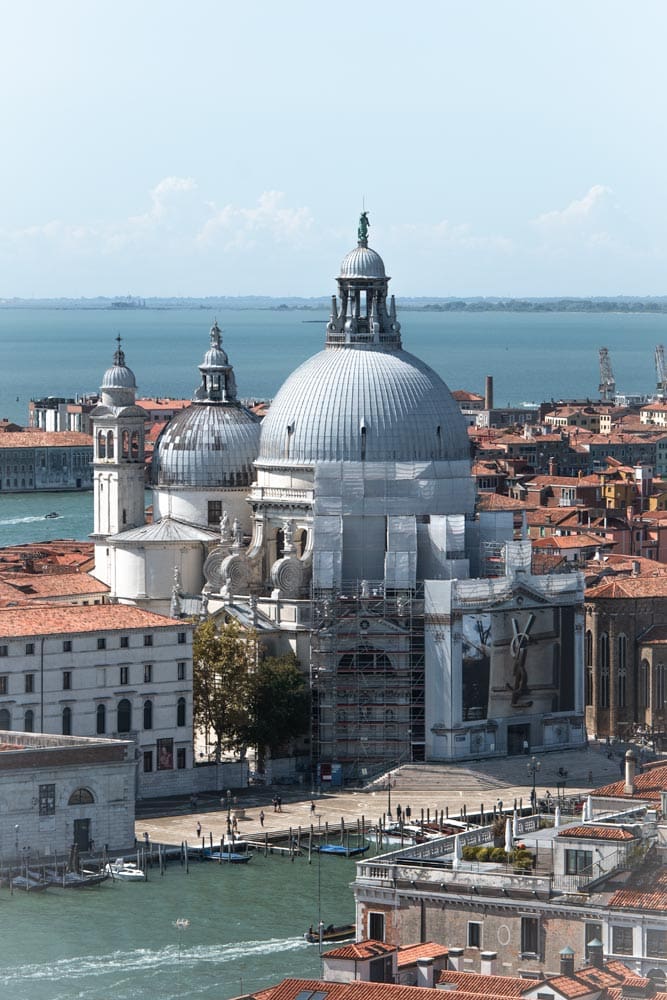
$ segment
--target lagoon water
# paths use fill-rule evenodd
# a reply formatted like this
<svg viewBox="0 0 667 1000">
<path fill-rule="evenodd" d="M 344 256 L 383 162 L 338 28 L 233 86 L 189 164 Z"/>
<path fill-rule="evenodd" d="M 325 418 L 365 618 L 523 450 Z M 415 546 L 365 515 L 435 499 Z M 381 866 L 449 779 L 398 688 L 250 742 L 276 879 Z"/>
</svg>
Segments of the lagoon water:
<svg viewBox="0 0 667 1000">
<path fill-rule="evenodd" d="M 653 314 L 399 312 L 404 347 L 430 364 L 452 389 L 463 388 L 483 392 L 484 375 L 494 374 L 496 405 L 563 397 L 597 398 L 599 346 L 609 347 L 619 392 L 652 392 L 656 381 L 653 360 L 654 345 L 667 340 L 667 315 Z M 208 346 L 213 313 L 206 309 L 108 311 L 104 310 L 6 309 L 0 309 L 0 415 L 25 425 L 29 399 L 50 395 L 67 397 L 97 390 L 104 370 L 111 364 L 117 332 L 122 336 L 127 362 L 136 374 L 140 395 L 190 397 L 199 380 L 198 364 Z M 240 397 L 271 398 L 293 368 L 323 347 L 327 311 L 231 310 L 216 316 L 223 330 L 223 343 L 234 366 Z"/>
<path fill-rule="evenodd" d="M 344 923 L 354 921 L 354 903 L 348 886 L 355 874 L 352 860 L 323 857 L 318 871 L 318 860 L 257 855 L 246 865 L 191 864 L 189 874 L 177 863 L 170 863 L 163 878 L 154 868 L 148 883 L 107 882 L 96 888 L 80 890 L 49 889 L 44 893 L 10 893 L 6 888 L 0 889 L 0 907 L 3 917 L 3 946 L 0 950 L 0 996 L 20 1000 L 173 1000 L 186 997 L 196 1000 L 220 1000 L 279 982 L 284 976 L 317 977 L 322 973 L 317 946 L 307 944 L 302 935 L 318 918 L 318 877 L 324 922 Z M 176 920 L 190 920 L 187 929 L 178 931 Z"/>
</svg>

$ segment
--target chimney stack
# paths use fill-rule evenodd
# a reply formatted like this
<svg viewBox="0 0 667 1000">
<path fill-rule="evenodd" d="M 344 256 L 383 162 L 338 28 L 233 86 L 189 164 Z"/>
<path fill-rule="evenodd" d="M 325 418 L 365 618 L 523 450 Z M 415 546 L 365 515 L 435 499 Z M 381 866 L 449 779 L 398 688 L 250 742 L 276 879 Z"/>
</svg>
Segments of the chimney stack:
<svg viewBox="0 0 667 1000">
<path fill-rule="evenodd" d="M 464 949 L 457 947 L 450 947 L 448 950 L 448 968 L 454 971 L 464 971 L 464 960 L 463 962 Z"/>
<path fill-rule="evenodd" d="M 588 942 L 588 960 L 591 966 L 602 970 L 604 964 L 603 945 L 601 941 L 596 938 Z"/>
<path fill-rule="evenodd" d="M 419 958 L 417 961 L 417 981 L 416 985 L 420 987 L 430 988 L 434 988 L 434 962 L 433 958 Z"/>
<path fill-rule="evenodd" d="M 636 762 L 636 757 L 632 749 L 628 749 L 625 756 L 625 779 L 624 794 L 630 796 L 634 794 L 635 790 Z"/>
<path fill-rule="evenodd" d="M 487 951 L 483 951 L 480 956 L 481 962 L 480 970 L 482 975 L 494 976 L 498 974 L 497 963 L 497 952 Z"/>
<path fill-rule="evenodd" d="M 565 946 L 560 952 L 560 975 L 570 977 L 574 975 L 574 968 L 575 952 L 571 947 Z"/>
<path fill-rule="evenodd" d="M 487 375 L 485 379 L 485 410 L 493 410 L 493 376 Z"/>
</svg>

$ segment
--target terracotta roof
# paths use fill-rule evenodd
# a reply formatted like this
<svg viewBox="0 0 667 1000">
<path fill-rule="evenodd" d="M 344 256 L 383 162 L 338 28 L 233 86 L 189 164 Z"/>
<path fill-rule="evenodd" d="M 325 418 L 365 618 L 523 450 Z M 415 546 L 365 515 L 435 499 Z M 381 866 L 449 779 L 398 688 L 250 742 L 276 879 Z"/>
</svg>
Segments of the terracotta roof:
<svg viewBox="0 0 667 1000">
<path fill-rule="evenodd" d="M 533 545 L 534 548 L 554 548 L 559 549 L 596 548 L 602 545 L 611 545 L 617 543 L 585 533 L 571 535 L 554 535 L 547 537 L 534 540 Z"/>
<path fill-rule="evenodd" d="M 109 593 L 109 587 L 95 578 L 85 573 L 72 572 L 55 574 L 43 573 L 15 573 L 0 574 L 0 603 L 17 599 L 43 600 L 52 597 L 78 596 L 84 594 L 97 595 Z"/>
<path fill-rule="evenodd" d="M 517 500 L 510 497 L 495 493 L 479 494 L 478 508 L 485 511 L 502 510 L 524 510 L 528 509 L 529 505 L 526 501 Z"/>
<path fill-rule="evenodd" d="M 23 636 L 85 633 L 121 629 L 153 629 L 162 627 L 187 626 L 184 622 L 128 605 L 101 604 L 85 606 L 77 605 L 43 605 L 0 609 L 0 637 L 9 638 Z"/>
<path fill-rule="evenodd" d="M 319 980 L 285 979 L 269 991 L 261 991 L 262 1000 L 294 1000 L 300 993 L 321 992 L 325 994 L 326 1000 L 400 1000 L 442 1000 L 442 991 L 423 987 L 355 981 L 345 983 Z M 461 1000 L 461 994 L 457 992 L 457 1000 Z M 254 995 L 260 997 L 259 993 Z"/>
<path fill-rule="evenodd" d="M 622 909 L 628 909 L 647 910 L 663 912 L 667 912 L 667 892 L 655 892 L 641 891 L 633 889 L 622 889 L 615 892 L 609 901 L 609 907 L 614 907 Z"/>
<path fill-rule="evenodd" d="M 517 997 L 521 996 L 527 985 L 527 980 L 516 977 L 493 975 L 488 975 L 450 970 L 442 970 L 437 975 L 437 984 L 449 983 L 457 986 L 456 995 L 459 999 L 461 989 L 471 994 L 488 996 Z"/>
<path fill-rule="evenodd" d="M 136 405 L 144 409 L 153 411 L 158 410 L 181 410 L 191 405 L 192 400 L 184 399 L 174 399 L 162 398 L 145 398 L 136 400 Z"/>
<path fill-rule="evenodd" d="M 457 402 L 469 401 L 484 402 L 484 396 L 478 394 L 467 390 L 453 390 L 451 394 Z"/>
<path fill-rule="evenodd" d="M 647 766 L 643 772 L 635 775 L 634 781 L 635 793 L 629 797 L 624 791 L 626 780 L 622 779 L 596 789 L 591 794 L 596 798 L 607 798 L 636 799 L 660 802 L 660 792 L 667 789 L 667 764 L 659 764 L 652 766 Z"/>
<path fill-rule="evenodd" d="M 401 947 L 398 953 L 398 968 L 400 969 L 415 963 L 420 959 L 425 958 L 430 958 L 434 959 L 447 957 L 448 953 L 448 947 L 434 942 L 424 942 L 424 943 Z"/>
<path fill-rule="evenodd" d="M 569 998 L 573 998 L 585 996 L 591 993 L 593 989 L 589 983 L 583 982 L 575 976 L 565 976 L 560 975 L 549 978 L 548 983 L 551 988 L 562 996 Z M 530 987 L 527 988 L 527 992 L 536 988 L 533 982 Z M 617 979 L 612 979 L 612 982 L 616 983 Z"/>
<path fill-rule="evenodd" d="M 558 838 L 570 838 L 613 841 L 626 841 L 635 840 L 636 838 L 631 832 L 621 827 L 606 827 L 593 825 L 589 826 L 585 825 L 569 827 L 558 834 Z"/>
<path fill-rule="evenodd" d="M 8 432 L 0 435 L 0 448 L 56 447 L 71 447 L 75 446 L 92 448 L 93 441 L 92 436 L 83 433 L 66 431 L 58 432 L 28 430 L 18 433 Z"/>
<path fill-rule="evenodd" d="M 396 946 L 373 940 L 366 940 L 359 942 L 345 945 L 326 951 L 326 956 L 332 958 L 352 960 L 361 960 L 368 959 L 383 955 L 391 954 L 397 950 Z"/>
<path fill-rule="evenodd" d="M 598 584 L 586 590 L 586 599 L 593 598 L 612 599 L 655 597 L 667 597 L 667 577 L 645 577 L 640 575 L 635 577 L 618 577 Z"/>
</svg>

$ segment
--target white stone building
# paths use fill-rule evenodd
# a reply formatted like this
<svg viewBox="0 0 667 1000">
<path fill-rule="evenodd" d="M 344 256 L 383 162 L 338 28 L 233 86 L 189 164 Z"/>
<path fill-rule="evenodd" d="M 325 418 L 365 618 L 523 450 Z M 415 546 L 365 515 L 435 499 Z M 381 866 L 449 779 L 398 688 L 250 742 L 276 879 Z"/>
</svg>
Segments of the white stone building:
<svg viewBox="0 0 667 1000">
<path fill-rule="evenodd" d="M 192 792 L 193 742 L 192 709 L 192 625 L 124 604 L 87 606 L 26 606 L 0 609 L 0 729 L 91 737 L 110 737 L 133 742 L 136 758 L 136 781 L 129 793 L 141 797 Z"/>
<path fill-rule="evenodd" d="M 100 737 L 87 738 L 16 732 L 0 732 L 0 852 L 4 864 L 19 865 L 66 859 L 74 843 L 81 852 L 107 849 L 112 852 L 125 850 L 134 846 L 134 788 L 136 764 L 133 743 Z"/>
<path fill-rule="evenodd" d="M 312 684 L 314 709 L 311 746 L 322 778 L 358 775 L 401 760 L 452 759 L 473 754 L 520 752 L 527 738 L 532 748 L 579 745 L 583 741 L 581 635 L 582 580 L 576 573 L 556 582 L 530 575 L 530 542 L 513 547 L 512 513 L 476 512 L 470 445 L 464 419 L 444 380 L 423 361 L 405 351 L 382 257 L 368 246 L 368 218 L 362 214 L 356 247 L 342 261 L 324 349 L 301 365 L 280 388 L 262 424 L 238 404 L 233 373 L 214 325 L 210 349 L 200 367 L 202 383 L 191 406 L 176 416 L 157 441 L 154 457 L 153 523 L 145 526 L 140 508 L 144 487 L 128 467 L 144 449 L 140 435 L 134 449 L 135 381 L 120 352 L 103 380 L 101 405 L 96 413 L 96 575 L 111 586 L 111 598 L 174 614 L 223 611 L 271 636 L 272 652 L 293 650 Z"/>
</svg>

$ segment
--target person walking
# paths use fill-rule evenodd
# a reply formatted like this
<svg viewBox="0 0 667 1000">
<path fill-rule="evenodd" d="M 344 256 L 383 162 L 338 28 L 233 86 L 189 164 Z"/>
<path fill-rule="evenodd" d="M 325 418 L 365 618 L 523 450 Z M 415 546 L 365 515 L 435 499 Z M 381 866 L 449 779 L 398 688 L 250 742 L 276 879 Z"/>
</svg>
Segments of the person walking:
<svg viewBox="0 0 667 1000">
<path fill-rule="evenodd" d="M 264 813 L 263 809 L 261 809 L 259 814 L 260 826 L 264 827 L 265 814 Z"/>
<path fill-rule="evenodd" d="M 197 838 L 198 840 L 201 836 L 201 829 L 202 829 L 200 821 L 198 821 L 196 827 L 196 831 Z"/>
</svg>

